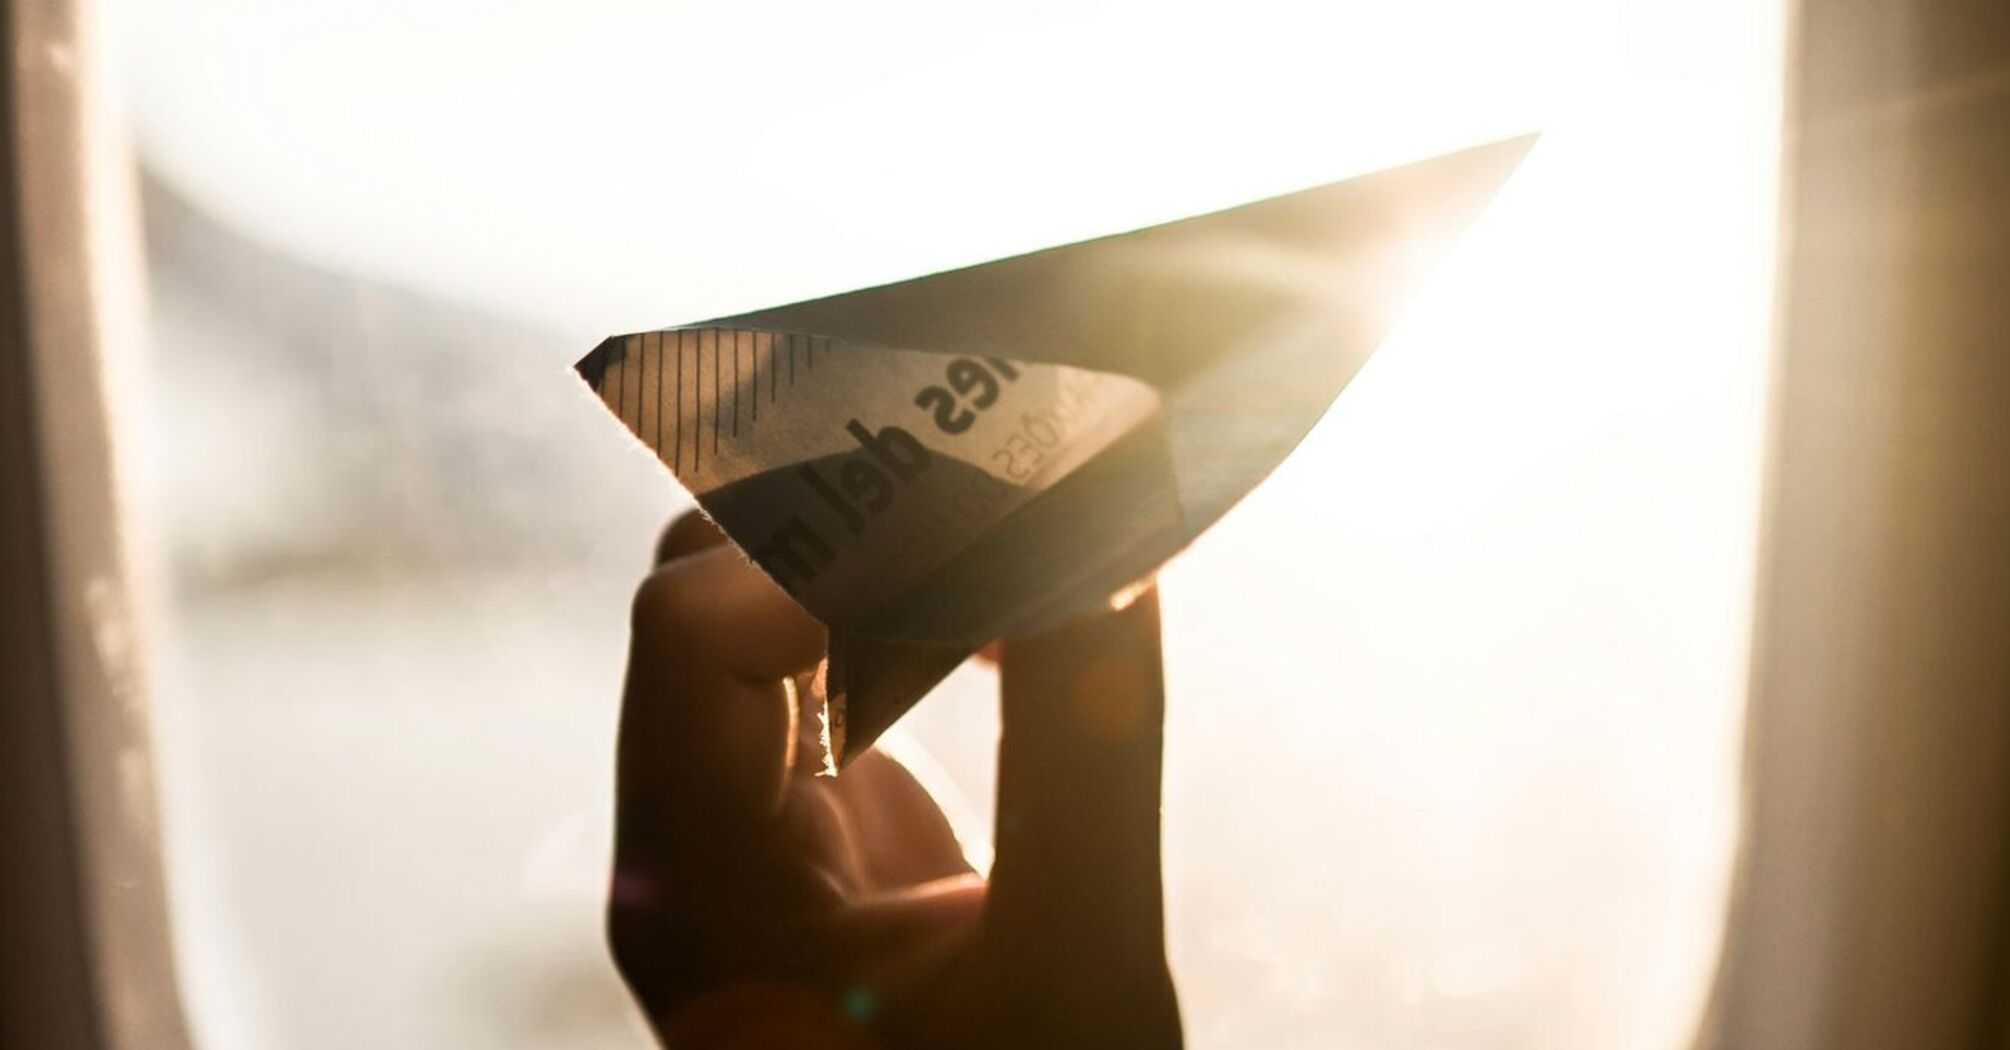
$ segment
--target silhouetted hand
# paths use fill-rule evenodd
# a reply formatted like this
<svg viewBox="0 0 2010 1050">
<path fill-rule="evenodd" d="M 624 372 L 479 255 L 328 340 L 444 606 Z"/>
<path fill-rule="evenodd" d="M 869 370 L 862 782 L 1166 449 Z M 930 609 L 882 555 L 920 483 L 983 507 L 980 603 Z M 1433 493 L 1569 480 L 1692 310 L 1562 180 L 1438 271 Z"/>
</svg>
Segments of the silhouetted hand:
<svg viewBox="0 0 2010 1050">
<path fill-rule="evenodd" d="M 1003 710 L 995 863 L 988 883 L 973 873 L 939 808 L 904 768 L 880 752 L 863 752 L 836 778 L 823 777 L 816 730 L 824 629 L 693 514 L 666 531 L 655 571 L 639 590 L 620 733 L 615 867 L 608 926 L 615 962 L 668 1048 L 888 1048 L 892 1050 L 1178 1048 L 1182 1032 L 1163 948 L 1159 845 L 1162 695 L 1156 598 L 1149 590 L 1123 610 L 1094 616 L 1043 636 L 1005 641 L 1000 656 Z"/>
</svg>

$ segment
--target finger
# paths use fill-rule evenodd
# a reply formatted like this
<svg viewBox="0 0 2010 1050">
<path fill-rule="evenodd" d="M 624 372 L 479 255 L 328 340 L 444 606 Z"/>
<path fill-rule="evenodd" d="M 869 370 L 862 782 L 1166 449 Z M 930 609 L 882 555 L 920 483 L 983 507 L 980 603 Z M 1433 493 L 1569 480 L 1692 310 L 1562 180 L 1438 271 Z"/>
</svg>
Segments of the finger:
<svg viewBox="0 0 2010 1050">
<path fill-rule="evenodd" d="M 918 945 L 963 937 L 981 919 L 986 892 L 984 880 L 965 872 L 888 892 L 867 895 L 848 904 L 831 922 L 828 935 L 837 955 L 844 957 L 853 971 L 885 976 L 889 962 L 911 964 Z"/>
<path fill-rule="evenodd" d="M 654 564 L 659 566 L 684 555 L 726 544 L 726 535 L 700 511 L 695 508 L 684 512 L 670 522 L 659 535 L 654 554 Z"/>
<path fill-rule="evenodd" d="M 883 890 L 912 886 L 951 876 L 971 874 L 971 867 L 946 815 L 924 786 L 895 758 L 875 748 L 859 755 L 831 785 L 845 811 L 867 879 L 873 888 Z"/>
<path fill-rule="evenodd" d="M 889 1000 L 909 999 L 915 993 L 947 976 L 946 957 L 966 950 L 983 916 L 986 886 L 982 878 L 967 873 L 856 899 L 837 913 L 819 938 L 855 990 L 862 993 L 867 1014 L 879 1014 L 877 1007 Z M 938 1040 L 898 1043 L 902 1045 L 950 1046 L 959 1044 Z M 876 1022 L 890 1021 L 892 1017 L 874 1016 Z"/>
<path fill-rule="evenodd" d="M 1003 729 L 1000 748 L 996 847 L 985 933 L 1007 966 L 1019 967 L 1051 1009 L 1097 1011 L 1099 1003 L 1122 1001 L 1176 1027 L 1164 962 L 1160 846 L 1163 691 L 1156 596 L 1148 589 L 1124 609 L 1089 617 L 1042 636 L 1007 640 L 1001 655 Z"/>
<path fill-rule="evenodd" d="M 972 1018 L 951 962 L 969 942 L 983 912 L 984 884 L 974 876 L 962 876 L 853 901 L 775 949 L 767 981 L 713 985 L 674 1012 L 662 1026 L 665 1047 L 794 1047 L 844 1050 L 906 1046 L 951 1047 L 970 1045 Z M 795 975 L 797 981 L 779 985 L 772 970 Z"/>
<path fill-rule="evenodd" d="M 757 836 L 775 814 L 792 759 L 795 711 L 784 679 L 817 661 L 823 647 L 823 628 L 731 547 L 717 546 L 673 559 L 644 582 L 635 601 L 631 652 L 617 747 L 616 861 L 620 876 L 639 886 L 682 874 L 701 875 L 718 850 Z"/>
</svg>

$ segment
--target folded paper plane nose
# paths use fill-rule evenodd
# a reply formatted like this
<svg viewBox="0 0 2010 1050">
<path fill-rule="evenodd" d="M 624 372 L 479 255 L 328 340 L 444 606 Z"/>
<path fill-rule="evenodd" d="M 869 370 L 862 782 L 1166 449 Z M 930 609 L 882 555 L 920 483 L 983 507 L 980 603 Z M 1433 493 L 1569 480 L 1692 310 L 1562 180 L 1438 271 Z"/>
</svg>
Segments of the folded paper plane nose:
<svg viewBox="0 0 2010 1050">
<path fill-rule="evenodd" d="M 1524 137 L 1173 223 L 864 290 L 680 327 L 609 338 L 578 364 L 579 373 L 614 414 L 658 456 L 733 541 L 831 630 L 830 715 L 838 760 L 862 750 L 976 647 L 997 636 L 1038 630 L 1085 611 L 1157 569 L 1258 484 L 1308 432 L 1390 328 L 1403 301 L 1524 155 L 1534 139 Z"/>
</svg>

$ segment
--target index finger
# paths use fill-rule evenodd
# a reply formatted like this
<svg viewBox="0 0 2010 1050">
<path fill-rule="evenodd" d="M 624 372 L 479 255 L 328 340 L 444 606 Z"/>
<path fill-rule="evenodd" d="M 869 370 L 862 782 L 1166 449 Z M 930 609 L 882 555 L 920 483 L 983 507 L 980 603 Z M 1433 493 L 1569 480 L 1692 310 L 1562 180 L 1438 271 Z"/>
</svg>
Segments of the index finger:
<svg viewBox="0 0 2010 1050">
<path fill-rule="evenodd" d="M 781 799 L 792 756 L 795 714 L 786 680 L 817 663 L 824 646 L 824 628 L 731 546 L 717 546 L 675 558 L 658 568 L 639 589 L 634 605 L 631 648 L 617 746 L 616 864 L 623 878 L 654 880 L 669 874 L 668 866 L 763 828 Z"/>
</svg>

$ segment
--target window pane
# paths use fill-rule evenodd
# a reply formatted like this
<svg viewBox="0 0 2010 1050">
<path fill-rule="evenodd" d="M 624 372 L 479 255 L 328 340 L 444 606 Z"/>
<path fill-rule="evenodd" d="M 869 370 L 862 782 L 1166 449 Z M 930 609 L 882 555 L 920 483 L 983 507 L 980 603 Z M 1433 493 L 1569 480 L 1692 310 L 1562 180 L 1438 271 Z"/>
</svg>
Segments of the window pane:
<svg viewBox="0 0 2010 1050">
<path fill-rule="evenodd" d="M 595 3 L 504 8 L 448 1 L 266 4 L 109 0 L 144 183 L 153 297 L 153 451 L 143 488 L 166 569 L 160 733 L 178 946 L 197 1034 L 212 1050 L 648 1045 L 600 944 L 615 705 L 631 590 L 659 525 L 687 501 L 565 373 L 599 338 L 892 279 L 1208 210 L 1537 127 L 1545 137 L 1382 350 L 1286 466 L 1164 574 L 1172 698 L 1166 812 L 1171 943 L 1194 1046 L 1678 1048 L 1694 1027 L 1720 934 L 1734 818 L 1772 236 L 1779 10 L 1771 4 L 1424 2 L 1342 13 L 1267 1 L 1183 14 L 1141 3 Z M 972 666 L 916 711 L 894 739 L 956 796 L 973 842 L 988 836 L 993 681 Z"/>
</svg>

